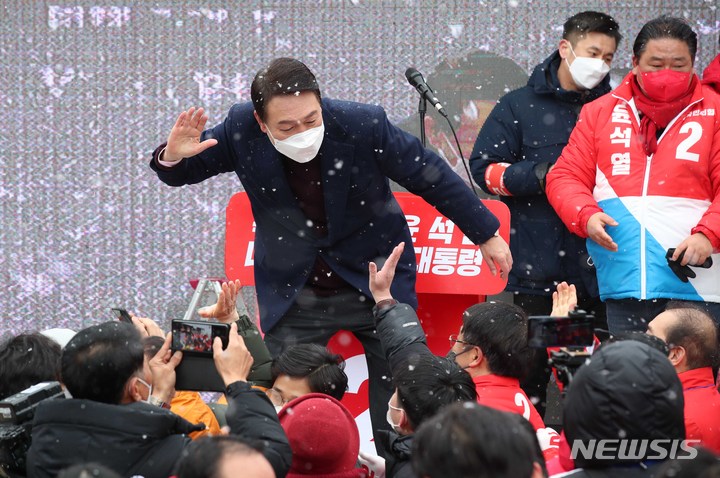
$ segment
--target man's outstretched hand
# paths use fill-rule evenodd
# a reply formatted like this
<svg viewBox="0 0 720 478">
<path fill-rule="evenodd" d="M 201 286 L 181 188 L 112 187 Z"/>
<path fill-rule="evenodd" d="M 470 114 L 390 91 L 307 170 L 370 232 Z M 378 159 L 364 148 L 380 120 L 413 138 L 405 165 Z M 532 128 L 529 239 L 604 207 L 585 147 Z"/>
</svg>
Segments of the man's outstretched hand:
<svg viewBox="0 0 720 478">
<path fill-rule="evenodd" d="M 488 266 L 493 276 L 496 276 L 499 272 L 501 278 L 506 277 L 512 268 L 513 261 L 511 253 L 508 245 L 502 237 L 494 236 L 479 246 L 480 248 L 484 263 Z"/>
<path fill-rule="evenodd" d="M 393 250 L 385 262 L 381 270 L 378 270 L 376 262 L 369 262 L 369 288 L 376 303 L 386 299 L 393 299 L 390 290 L 394 278 L 396 267 L 404 249 L 405 244 L 400 242 Z"/>
<path fill-rule="evenodd" d="M 236 280 L 223 283 L 216 304 L 198 309 L 198 315 L 206 319 L 215 318 L 220 322 L 227 323 L 231 323 L 239 320 L 239 316 L 236 305 L 237 301 L 237 297 L 241 290 L 241 284 L 240 280 Z"/>
<path fill-rule="evenodd" d="M 171 162 L 177 162 L 184 158 L 194 156 L 217 144 L 217 139 L 210 139 L 200 142 L 200 136 L 204 129 L 208 119 L 208 116 L 204 114 L 203 108 L 196 109 L 193 107 L 188 110 L 181 113 L 178 118 L 169 135 L 166 147 L 160 160 Z"/>
</svg>

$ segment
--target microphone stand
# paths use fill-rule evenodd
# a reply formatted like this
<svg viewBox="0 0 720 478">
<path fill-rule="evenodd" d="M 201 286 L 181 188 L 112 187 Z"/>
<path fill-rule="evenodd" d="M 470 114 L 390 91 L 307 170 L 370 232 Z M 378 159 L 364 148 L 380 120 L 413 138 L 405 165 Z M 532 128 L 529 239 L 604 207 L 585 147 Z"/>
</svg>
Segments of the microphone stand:
<svg viewBox="0 0 720 478">
<path fill-rule="evenodd" d="M 466 161 L 462 152 L 461 146 L 455 130 L 449 117 L 442 110 L 440 113 L 446 120 L 453 134 L 454 139 L 457 146 L 459 155 L 468 178 L 470 187 L 477 197 L 478 193 L 476 189 Z M 427 110 L 427 102 L 424 94 L 421 94 L 418 106 L 418 110 L 420 122 L 420 137 L 421 143 L 424 148 L 427 147 L 426 130 L 424 121 Z"/>
<path fill-rule="evenodd" d="M 426 136 L 426 132 L 424 120 L 426 115 L 427 107 L 426 108 L 427 103 L 425 97 L 422 95 L 420 95 L 418 110 L 420 122 L 420 138 L 423 148 L 427 146 Z"/>
</svg>

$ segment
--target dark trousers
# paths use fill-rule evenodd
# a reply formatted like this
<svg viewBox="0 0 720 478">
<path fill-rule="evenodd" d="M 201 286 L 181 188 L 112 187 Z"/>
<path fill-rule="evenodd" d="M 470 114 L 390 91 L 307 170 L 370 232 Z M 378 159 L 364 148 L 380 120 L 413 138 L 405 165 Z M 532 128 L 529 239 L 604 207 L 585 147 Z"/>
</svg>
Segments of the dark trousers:
<svg viewBox="0 0 720 478">
<path fill-rule="evenodd" d="M 277 324 L 265 334 L 265 342 L 272 355 L 276 357 L 289 347 L 296 344 L 311 343 L 326 345 L 331 337 L 339 330 L 346 330 L 354 334 L 364 348 L 369 373 L 369 410 L 376 446 L 379 442 L 376 435 L 379 429 L 390 430 L 386 417 L 389 399 L 393 392 L 392 381 L 388 363 L 374 326 L 372 310 L 374 302 L 358 292 L 350 290 L 344 291 L 337 295 L 329 297 L 315 296 L 311 290 L 305 289 L 301 293 L 296 302 Z"/>
<path fill-rule="evenodd" d="M 646 332 L 648 323 L 665 310 L 665 308 L 670 299 L 654 299 L 650 300 L 628 299 L 623 299 L 617 300 L 609 299 L 606 302 L 608 326 L 611 333 L 634 331 Z M 691 305 L 700 306 L 704 308 L 716 322 L 720 324 L 720 303 L 686 301 Z"/>
<path fill-rule="evenodd" d="M 545 417 L 547 394 L 547 388 L 551 370 L 549 365 L 547 351 L 543 350 L 534 350 L 526 378 L 521 381 L 521 387 L 528 396 L 541 416 Z M 519 293 L 512 296 L 514 304 L 522 307 L 529 316 L 550 315 L 552 308 L 552 297 Z M 606 328 L 604 305 L 598 298 L 592 299 L 579 299 L 577 309 L 581 309 L 595 316 L 595 328 Z"/>
</svg>

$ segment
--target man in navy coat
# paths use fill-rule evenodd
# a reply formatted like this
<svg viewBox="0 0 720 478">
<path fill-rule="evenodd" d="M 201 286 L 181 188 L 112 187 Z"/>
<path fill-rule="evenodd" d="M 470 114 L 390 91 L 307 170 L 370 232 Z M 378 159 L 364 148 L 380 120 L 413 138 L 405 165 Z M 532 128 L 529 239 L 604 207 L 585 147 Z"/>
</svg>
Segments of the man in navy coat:
<svg viewBox="0 0 720 478">
<path fill-rule="evenodd" d="M 234 105 L 223 123 L 203 132 L 207 119 L 202 109 L 181 112 L 166 142 L 154 152 L 151 167 L 162 181 L 172 186 L 197 183 L 217 174 L 235 171 L 249 197 L 256 225 L 254 266 L 259 312 L 267 346 L 275 357 L 291 344 L 312 342 L 324 344 L 340 329 L 352 331 L 365 348 L 370 380 L 370 407 L 373 429 L 387 428 L 385 414 L 391 391 L 389 370 L 373 326 L 372 297 L 368 287 L 368 263 L 389 255 L 398 242 L 412 243 L 406 219 L 391 191 L 388 177 L 421 197 L 458 225 L 468 238 L 480 246 L 484 262 L 493 273 L 507 274 L 513 263 L 508 246 L 496 233 L 500 223 L 443 160 L 422 146 L 418 139 L 390 124 L 382 107 L 322 98 L 315 76 L 301 61 L 280 57 L 256 75 L 251 88 L 252 103 Z M 412 247 L 407 247 L 398 265 L 392 293 L 400 301 L 416 307 L 415 282 L 415 255 Z"/>
</svg>

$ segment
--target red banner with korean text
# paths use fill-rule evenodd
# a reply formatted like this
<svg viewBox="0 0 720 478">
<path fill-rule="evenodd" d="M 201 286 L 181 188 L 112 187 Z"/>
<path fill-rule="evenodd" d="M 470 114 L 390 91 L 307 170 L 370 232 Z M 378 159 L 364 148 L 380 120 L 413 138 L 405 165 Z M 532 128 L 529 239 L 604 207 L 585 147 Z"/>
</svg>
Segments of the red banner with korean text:
<svg viewBox="0 0 720 478">
<path fill-rule="evenodd" d="M 492 275 L 488 267 L 483 267 L 480 249 L 470 241 L 455 224 L 418 196 L 409 193 L 399 192 L 395 196 L 406 216 L 411 233 L 417 261 L 417 278 L 416 289 L 417 293 L 492 295 L 504 290 L 507 278 Z M 234 195 L 229 202 L 226 213 L 225 269 L 228 279 L 240 279 L 245 286 L 254 285 L 253 264 L 255 227 L 247 194 L 242 192 Z M 509 210 L 502 202 L 494 200 L 483 200 L 484 205 L 499 218 L 501 225 L 499 233 L 507 242 L 509 235 Z"/>
</svg>

